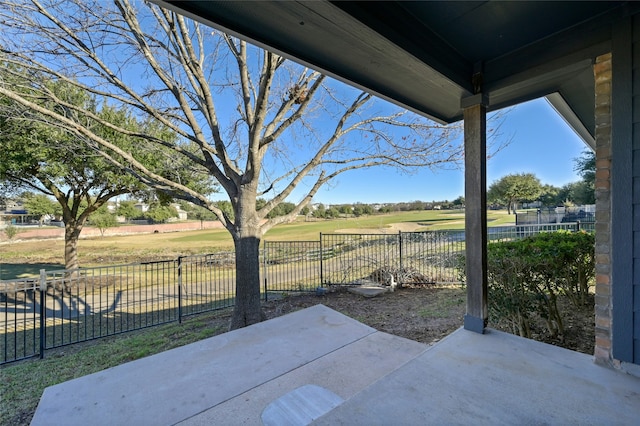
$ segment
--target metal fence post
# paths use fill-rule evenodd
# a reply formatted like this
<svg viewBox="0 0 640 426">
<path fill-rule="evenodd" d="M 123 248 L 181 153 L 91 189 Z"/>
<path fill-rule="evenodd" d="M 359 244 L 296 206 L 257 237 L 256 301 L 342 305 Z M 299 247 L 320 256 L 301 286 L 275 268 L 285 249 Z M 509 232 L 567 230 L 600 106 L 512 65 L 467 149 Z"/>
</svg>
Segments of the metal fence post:
<svg viewBox="0 0 640 426">
<path fill-rule="evenodd" d="M 404 275 L 403 268 L 403 242 L 402 231 L 398 231 L 398 236 L 399 242 L 398 240 L 399 252 L 399 265 L 398 276 L 396 277 L 398 281 L 398 283 L 403 284 L 400 280 L 402 275 Z"/>
<path fill-rule="evenodd" d="M 181 256 L 179 257 L 178 258 L 178 319 L 179 323 L 182 323 L 182 268 L 182 256 Z"/>
<path fill-rule="evenodd" d="M 45 269 L 41 269 L 40 272 L 39 284 L 40 300 L 40 333 L 39 358 L 43 359 L 44 355 L 44 351 L 46 346 L 46 317 L 45 319 L 46 311 L 45 307 L 46 303 L 46 294 L 47 288 L 46 273 Z"/>
<path fill-rule="evenodd" d="M 322 287 L 324 286 L 323 265 L 324 260 L 323 251 L 323 235 L 321 231 L 319 235 L 320 245 L 319 251 L 320 261 L 320 286 Z"/>
<path fill-rule="evenodd" d="M 267 301 L 268 299 L 268 294 L 267 271 L 267 258 L 269 255 L 268 245 L 269 245 L 267 241 L 265 241 L 264 244 L 263 258 L 264 288 L 264 300 Z"/>
</svg>

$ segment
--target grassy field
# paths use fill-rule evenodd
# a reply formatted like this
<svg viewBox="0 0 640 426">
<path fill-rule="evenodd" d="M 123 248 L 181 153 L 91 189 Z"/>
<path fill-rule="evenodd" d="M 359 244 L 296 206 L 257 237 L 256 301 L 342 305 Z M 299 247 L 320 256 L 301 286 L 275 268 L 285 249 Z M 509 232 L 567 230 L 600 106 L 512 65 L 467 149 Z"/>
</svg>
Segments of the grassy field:
<svg viewBox="0 0 640 426">
<path fill-rule="evenodd" d="M 229 250 L 233 248 L 232 239 L 226 230 L 222 229 L 165 233 L 99 237 L 81 239 L 79 243 L 79 258 L 82 266 L 88 267 L 177 258 L 178 256 Z M 348 232 L 353 233 L 396 233 L 400 231 L 418 231 L 442 229 L 464 229 L 464 214 L 459 211 L 411 211 L 379 215 L 328 220 L 318 220 L 306 221 L 302 219 L 292 223 L 280 225 L 270 230 L 263 239 L 274 241 L 293 241 L 318 240 L 320 233 Z M 14 241 L 0 245 L 0 279 L 26 278 L 37 276 L 39 269 L 59 269 L 63 267 L 63 241 L 59 239 Z M 489 226 L 498 226 L 513 223 L 514 217 L 503 211 L 488 211 Z"/>
</svg>

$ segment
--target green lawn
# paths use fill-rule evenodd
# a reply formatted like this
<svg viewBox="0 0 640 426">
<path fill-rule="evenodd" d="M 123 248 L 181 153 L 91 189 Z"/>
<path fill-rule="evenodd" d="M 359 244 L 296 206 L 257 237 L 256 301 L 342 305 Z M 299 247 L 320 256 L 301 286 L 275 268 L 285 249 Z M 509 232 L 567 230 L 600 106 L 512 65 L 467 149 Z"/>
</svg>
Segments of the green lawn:
<svg viewBox="0 0 640 426">
<path fill-rule="evenodd" d="M 39 272 L 41 269 L 50 270 L 64 269 L 64 264 L 48 263 L 8 263 L 3 260 L 0 264 L 0 279 L 27 278 L 33 278 L 39 276 Z"/>
<path fill-rule="evenodd" d="M 97 237 L 81 239 L 79 243 L 79 257 L 81 265 L 86 267 L 124 264 L 165 259 L 173 259 L 180 256 L 229 250 L 233 250 L 233 242 L 228 232 L 222 229 L 166 233 Z M 318 241 L 320 233 L 348 232 L 353 233 L 396 233 L 400 230 L 405 231 L 464 229 L 464 214 L 460 211 L 437 211 L 414 211 L 327 220 L 306 220 L 302 218 L 292 223 L 279 225 L 268 231 L 263 240 L 280 241 Z M 60 269 L 63 264 L 63 241 L 59 239 L 34 241 L 16 241 L 0 246 L 1 279 L 36 277 L 40 268 L 53 269 Z M 513 223 L 514 215 L 507 215 L 505 211 L 488 211 L 488 226 L 498 226 Z"/>
</svg>

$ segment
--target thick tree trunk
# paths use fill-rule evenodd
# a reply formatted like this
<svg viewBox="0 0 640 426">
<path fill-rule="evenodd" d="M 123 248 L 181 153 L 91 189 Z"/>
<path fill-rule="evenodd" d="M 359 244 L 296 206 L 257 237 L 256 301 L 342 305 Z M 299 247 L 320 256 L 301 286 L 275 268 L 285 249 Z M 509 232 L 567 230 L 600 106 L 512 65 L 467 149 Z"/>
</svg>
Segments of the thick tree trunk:
<svg viewBox="0 0 640 426">
<path fill-rule="evenodd" d="M 236 295 L 234 309 L 230 325 L 231 330 L 237 329 L 257 323 L 265 319 L 261 309 L 260 288 L 260 274 L 259 251 L 261 239 L 263 234 L 260 225 L 260 219 L 256 210 L 256 193 L 257 179 L 242 186 L 234 205 L 235 226 L 231 233 L 234 241 L 236 266 Z"/>
<path fill-rule="evenodd" d="M 231 320 L 230 329 L 236 329 L 260 322 L 264 319 L 261 307 L 260 292 L 260 276 L 259 251 L 260 239 L 257 233 L 254 235 L 247 235 L 234 238 L 236 266 L 236 297 L 233 315 Z"/>
<path fill-rule="evenodd" d="M 73 220 L 67 220 L 65 223 L 65 246 L 64 250 L 65 260 L 65 269 L 75 269 L 79 268 L 77 245 L 80 234 L 83 228 L 83 224 L 80 224 Z"/>
</svg>

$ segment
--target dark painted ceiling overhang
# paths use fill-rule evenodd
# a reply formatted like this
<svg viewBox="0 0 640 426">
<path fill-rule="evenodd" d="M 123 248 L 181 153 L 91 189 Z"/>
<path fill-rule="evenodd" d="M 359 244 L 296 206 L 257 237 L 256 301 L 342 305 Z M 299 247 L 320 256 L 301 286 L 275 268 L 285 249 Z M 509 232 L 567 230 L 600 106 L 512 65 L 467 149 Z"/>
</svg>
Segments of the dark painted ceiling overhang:
<svg viewBox="0 0 640 426">
<path fill-rule="evenodd" d="M 493 1 L 359 2 L 297 1 L 155 1 L 160 4 L 286 56 L 440 122 L 453 122 L 462 119 L 461 100 L 480 90 L 489 97 L 489 111 L 547 95 L 552 104 L 583 139 L 592 146 L 595 131 L 594 112 L 594 87 L 592 65 L 595 57 L 610 51 L 611 28 L 619 18 L 640 11 L 640 3 L 613 1 Z"/>
</svg>

